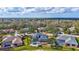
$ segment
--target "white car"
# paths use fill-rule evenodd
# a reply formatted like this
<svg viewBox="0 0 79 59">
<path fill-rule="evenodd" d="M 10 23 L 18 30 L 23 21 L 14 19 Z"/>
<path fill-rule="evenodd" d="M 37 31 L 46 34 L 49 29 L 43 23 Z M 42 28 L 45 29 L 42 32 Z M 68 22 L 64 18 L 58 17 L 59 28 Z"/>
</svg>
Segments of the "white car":
<svg viewBox="0 0 79 59">
<path fill-rule="evenodd" d="M 38 42 L 34 42 L 30 44 L 30 46 L 37 47 L 41 44 Z"/>
</svg>

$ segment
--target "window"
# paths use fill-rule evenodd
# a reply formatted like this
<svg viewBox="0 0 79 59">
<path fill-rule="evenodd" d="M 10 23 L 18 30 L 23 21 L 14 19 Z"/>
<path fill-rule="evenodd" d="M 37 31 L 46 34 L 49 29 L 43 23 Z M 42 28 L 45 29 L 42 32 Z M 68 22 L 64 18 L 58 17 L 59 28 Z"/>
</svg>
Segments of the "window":
<svg viewBox="0 0 79 59">
<path fill-rule="evenodd" d="M 61 43 L 64 43 L 66 41 L 64 40 L 57 40 Z"/>
<path fill-rule="evenodd" d="M 79 48 L 79 44 L 77 47 Z"/>
<path fill-rule="evenodd" d="M 70 44 L 66 44 L 66 46 L 70 46 Z"/>
<path fill-rule="evenodd" d="M 13 44 L 16 46 L 17 46 L 17 44 Z"/>
<path fill-rule="evenodd" d="M 75 44 L 72 44 L 72 46 L 75 46 Z"/>
</svg>

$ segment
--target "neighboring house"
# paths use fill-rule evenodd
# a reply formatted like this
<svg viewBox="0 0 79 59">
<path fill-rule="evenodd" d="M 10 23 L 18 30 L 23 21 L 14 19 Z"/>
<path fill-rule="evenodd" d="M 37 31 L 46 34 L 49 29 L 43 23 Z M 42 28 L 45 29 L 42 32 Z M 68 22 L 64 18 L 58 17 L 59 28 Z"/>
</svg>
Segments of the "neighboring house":
<svg viewBox="0 0 79 59">
<path fill-rule="evenodd" d="M 56 27 L 60 30 L 58 31 L 63 31 L 63 28 L 61 27 Z"/>
<path fill-rule="evenodd" d="M 64 34 L 64 32 L 56 32 L 56 36 L 59 36 Z"/>
<path fill-rule="evenodd" d="M 76 42 L 76 37 L 72 35 L 62 35 L 56 38 L 56 42 L 58 46 L 64 46 L 62 45 L 73 47 L 77 47 L 78 45 L 77 40 Z"/>
<path fill-rule="evenodd" d="M 75 29 L 74 25 L 73 27 L 70 27 L 69 29 L 72 33 Z"/>
<path fill-rule="evenodd" d="M 45 31 L 47 29 L 44 27 L 41 27 L 37 28 L 40 32 Z"/>
<path fill-rule="evenodd" d="M 16 36 L 9 36 L 5 37 L 2 41 L 2 47 L 14 47 L 21 46 L 23 43 L 22 39 L 20 38 L 22 37 Z"/>
<path fill-rule="evenodd" d="M 54 36 L 53 33 L 43 32 L 41 32 L 49 37 L 47 38 L 52 38 Z"/>
<path fill-rule="evenodd" d="M 44 34 L 40 33 L 34 33 L 32 37 L 32 42 L 31 43 L 32 47 L 34 45 L 40 45 L 47 44 L 48 38 L 48 36 Z"/>
<path fill-rule="evenodd" d="M 5 29 L 1 31 L 4 33 L 14 33 L 16 31 L 13 29 Z"/>
</svg>

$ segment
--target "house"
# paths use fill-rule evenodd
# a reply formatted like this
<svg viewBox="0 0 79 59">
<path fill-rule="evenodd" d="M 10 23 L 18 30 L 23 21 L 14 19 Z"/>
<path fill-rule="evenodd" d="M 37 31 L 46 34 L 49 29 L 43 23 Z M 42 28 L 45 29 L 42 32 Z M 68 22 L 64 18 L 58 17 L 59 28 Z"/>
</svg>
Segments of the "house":
<svg viewBox="0 0 79 59">
<path fill-rule="evenodd" d="M 47 42 L 48 40 L 48 36 L 44 34 L 40 33 L 34 33 L 32 37 L 31 46 L 38 45 L 43 45 L 49 43 Z"/>
<path fill-rule="evenodd" d="M 35 33 L 32 38 L 35 39 L 40 42 L 46 42 L 48 40 L 48 36 L 44 34 L 40 33 Z"/>
<path fill-rule="evenodd" d="M 40 32 L 45 31 L 47 29 L 44 27 L 41 27 L 37 28 Z"/>
<path fill-rule="evenodd" d="M 58 46 L 63 46 L 63 45 L 71 47 L 77 47 L 78 45 L 77 40 L 76 42 L 76 37 L 73 35 L 61 35 L 56 38 L 56 42 Z"/>
<path fill-rule="evenodd" d="M 41 32 L 49 37 L 47 38 L 50 38 L 54 36 L 53 33 L 43 32 Z"/>
<path fill-rule="evenodd" d="M 59 27 L 59 30 L 62 31 L 63 31 L 63 28 Z"/>
<path fill-rule="evenodd" d="M 22 37 L 16 36 L 6 36 L 2 41 L 2 45 L 1 43 L 2 47 L 12 47 L 21 46 L 23 43 L 22 39 L 20 38 Z"/>
<path fill-rule="evenodd" d="M 1 31 L 4 33 L 14 33 L 16 31 L 13 29 L 5 29 Z"/>
<path fill-rule="evenodd" d="M 56 36 L 59 36 L 64 34 L 64 32 L 59 32 L 61 31 L 57 32 L 56 31 Z"/>
<path fill-rule="evenodd" d="M 67 29 L 69 29 L 72 33 L 75 29 L 75 27 L 73 26 Z"/>
<path fill-rule="evenodd" d="M 23 45 L 23 41 L 21 36 L 18 36 L 18 34 L 16 35 L 15 33 L 15 36 L 8 35 L 4 37 L 3 38 L 1 45 L 3 48 L 15 47 Z"/>
</svg>

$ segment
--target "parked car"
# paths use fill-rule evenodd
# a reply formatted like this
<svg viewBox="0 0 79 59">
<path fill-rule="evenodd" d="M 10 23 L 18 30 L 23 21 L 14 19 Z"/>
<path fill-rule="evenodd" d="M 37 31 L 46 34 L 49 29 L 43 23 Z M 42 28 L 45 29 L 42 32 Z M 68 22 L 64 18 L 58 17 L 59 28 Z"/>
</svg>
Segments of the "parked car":
<svg viewBox="0 0 79 59">
<path fill-rule="evenodd" d="M 37 47 L 42 44 L 39 43 L 41 42 L 32 42 L 30 45 L 30 46 Z"/>
</svg>

